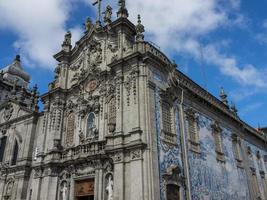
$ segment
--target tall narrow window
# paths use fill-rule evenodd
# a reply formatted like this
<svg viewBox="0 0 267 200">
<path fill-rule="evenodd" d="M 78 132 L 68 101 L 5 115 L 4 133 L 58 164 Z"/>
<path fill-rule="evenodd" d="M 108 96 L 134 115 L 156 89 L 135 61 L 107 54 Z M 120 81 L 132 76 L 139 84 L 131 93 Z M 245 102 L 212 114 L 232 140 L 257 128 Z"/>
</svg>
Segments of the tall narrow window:
<svg viewBox="0 0 267 200">
<path fill-rule="evenodd" d="M 200 153 L 199 141 L 198 124 L 198 117 L 197 117 L 195 112 L 191 109 L 187 109 L 189 110 L 186 110 L 186 117 L 188 124 L 188 133 L 190 145 L 189 148 L 193 151 L 197 153 Z"/>
<path fill-rule="evenodd" d="M 237 167 L 238 167 L 242 168 L 243 166 L 242 167 L 242 162 L 241 147 L 240 146 L 241 142 L 239 137 L 235 134 L 233 134 L 232 137 L 233 150 L 237 165 Z"/>
<path fill-rule="evenodd" d="M 11 165 L 16 165 L 17 161 L 18 151 L 18 144 L 16 139 L 15 141 L 15 145 L 14 146 L 12 158 L 11 163 Z"/>
<path fill-rule="evenodd" d="M 218 122 L 213 122 L 215 123 L 211 125 L 213 126 L 211 126 L 214 138 L 215 146 L 215 150 L 217 154 L 217 160 L 222 162 L 226 162 L 225 161 L 222 145 L 222 137 L 221 139 L 222 130 L 219 125 Z"/>
<path fill-rule="evenodd" d="M 0 162 L 2 162 L 4 157 L 4 155 L 6 144 L 7 137 L 5 136 L 1 138 L 0 143 Z"/>
<path fill-rule="evenodd" d="M 163 130 L 168 133 L 172 133 L 172 120 L 171 107 L 167 102 L 163 102 L 162 105 L 162 116 L 163 126 Z"/>
<path fill-rule="evenodd" d="M 67 125 L 66 140 L 66 145 L 72 145 L 73 143 L 74 137 L 75 121 L 75 115 L 76 114 L 73 113 L 69 114 L 67 121 Z"/>
<path fill-rule="evenodd" d="M 114 132 L 116 127 L 116 100 L 114 96 L 109 102 L 109 111 L 108 120 L 109 132 Z"/>
<path fill-rule="evenodd" d="M 166 101 L 163 100 L 162 103 L 162 132 L 161 136 L 164 142 L 167 142 L 168 144 L 177 145 L 177 137 L 175 133 L 174 134 L 174 129 L 173 125 L 174 125 L 173 121 L 173 117 L 172 108 L 171 104 Z"/>
<path fill-rule="evenodd" d="M 94 113 L 90 113 L 88 116 L 87 121 L 87 137 L 92 138 L 94 137 L 95 133 L 95 127 L 96 129 L 95 124 L 95 115 Z"/>
</svg>

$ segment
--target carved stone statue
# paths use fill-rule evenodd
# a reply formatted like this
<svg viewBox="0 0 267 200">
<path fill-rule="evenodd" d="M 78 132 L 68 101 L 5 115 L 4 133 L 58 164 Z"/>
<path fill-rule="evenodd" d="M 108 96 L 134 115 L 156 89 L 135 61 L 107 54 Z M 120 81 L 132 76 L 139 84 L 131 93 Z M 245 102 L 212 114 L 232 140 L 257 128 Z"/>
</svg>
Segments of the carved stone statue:
<svg viewBox="0 0 267 200">
<path fill-rule="evenodd" d="M 106 189 L 107 195 L 107 200 L 113 200 L 113 184 L 112 175 L 109 175 Z"/>
<path fill-rule="evenodd" d="M 80 132 L 79 135 L 80 144 L 83 144 L 85 141 L 85 136 L 81 130 L 78 132 Z"/>
<path fill-rule="evenodd" d="M 108 5 L 106 8 L 106 10 L 107 11 L 103 12 L 104 16 L 104 22 L 108 24 L 111 23 L 112 13 L 112 7 Z"/>
<path fill-rule="evenodd" d="M 70 46 L 71 44 L 71 39 L 72 35 L 70 31 L 69 31 L 65 34 L 65 38 L 63 42 L 63 45 Z"/>
<path fill-rule="evenodd" d="M 90 31 L 90 28 L 91 30 L 93 23 L 92 25 L 92 21 L 89 16 L 88 18 L 87 16 L 85 24 L 85 29 L 86 31 Z"/>
<path fill-rule="evenodd" d="M 60 192 L 61 192 L 61 200 L 67 200 L 67 196 L 68 190 L 67 183 L 65 180 L 62 184 Z"/>
</svg>

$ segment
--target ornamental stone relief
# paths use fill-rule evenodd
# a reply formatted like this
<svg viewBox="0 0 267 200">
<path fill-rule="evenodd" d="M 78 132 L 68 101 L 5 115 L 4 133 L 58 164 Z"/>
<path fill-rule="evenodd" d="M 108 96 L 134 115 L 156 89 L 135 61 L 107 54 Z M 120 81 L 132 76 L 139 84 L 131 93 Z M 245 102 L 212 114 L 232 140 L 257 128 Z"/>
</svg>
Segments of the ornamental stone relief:
<svg viewBox="0 0 267 200">
<path fill-rule="evenodd" d="M 128 76 L 125 77 L 124 85 L 126 90 L 126 92 L 127 98 L 126 96 L 127 105 L 130 106 L 130 101 L 131 93 L 133 94 L 134 104 L 136 104 L 137 90 L 137 78 L 139 74 L 139 70 L 137 69 L 133 69 Z"/>
<path fill-rule="evenodd" d="M 10 103 L 6 105 L 4 110 L 3 117 L 5 121 L 7 121 L 11 118 L 14 111 L 14 109 L 13 105 Z"/>
</svg>

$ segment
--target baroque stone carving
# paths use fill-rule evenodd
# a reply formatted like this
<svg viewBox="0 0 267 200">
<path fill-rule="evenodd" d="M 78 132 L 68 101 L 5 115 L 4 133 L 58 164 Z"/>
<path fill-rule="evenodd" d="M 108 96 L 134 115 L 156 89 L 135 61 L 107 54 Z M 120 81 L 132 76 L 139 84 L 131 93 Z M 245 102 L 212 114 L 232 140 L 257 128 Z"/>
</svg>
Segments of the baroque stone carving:
<svg viewBox="0 0 267 200">
<path fill-rule="evenodd" d="M 131 159 L 133 160 L 140 159 L 142 156 L 142 151 L 139 149 L 135 150 L 132 150 L 131 153 Z"/>
<path fill-rule="evenodd" d="M 14 108 L 12 104 L 10 103 L 8 103 L 5 107 L 5 109 L 3 115 L 4 120 L 8 121 L 11 117 L 14 111 Z"/>
<path fill-rule="evenodd" d="M 104 21 L 106 24 L 110 24 L 112 21 L 111 22 L 112 14 L 112 8 L 109 4 L 106 8 L 105 12 L 103 12 L 104 16 Z"/>
<path fill-rule="evenodd" d="M 102 62 L 103 57 L 102 56 L 102 52 L 101 43 L 98 42 L 93 40 L 90 45 L 90 49 L 88 50 L 90 50 L 88 56 L 88 62 L 89 66 L 91 69 L 92 70 L 99 66 Z"/>
<path fill-rule="evenodd" d="M 130 101 L 131 91 L 132 89 L 134 99 L 134 103 L 136 103 L 136 99 L 137 93 L 136 89 L 137 87 L 137 78 L 139 74 L 139 70 L 137 69 L 133 69 L 135 70 L 132 70 L 128 76 L 126 76 L 124 83 L 125 88 L 127 93 L 127 105 L 130 106 Z"/>
</svg>

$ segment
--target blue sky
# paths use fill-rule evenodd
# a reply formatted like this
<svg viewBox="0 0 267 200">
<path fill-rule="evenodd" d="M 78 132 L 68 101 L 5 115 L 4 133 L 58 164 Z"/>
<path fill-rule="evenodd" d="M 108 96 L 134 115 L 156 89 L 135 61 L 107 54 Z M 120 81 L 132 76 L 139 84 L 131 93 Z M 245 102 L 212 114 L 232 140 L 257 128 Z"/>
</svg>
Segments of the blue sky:
<svg viewBox="0 0 267 200">
<path fill-rule="evenodd" d="M 151 41 L 160 46 L 162 51 L 178 64 L 180 70 L 217 97 L 222 85 L 228 95 L 228 100 L 234 102 L 238 108 L 240 117 L 254 127 L 260 126 L 267 126 L 267 14 L 267 1 L 229 0 L 170 0 L 166 1 L 160 0 L 130 0 L 127 4 L 131 20 L 136 23 L 137 14 L 141 14 L 146 31 L 146 40 Z M 53 80 L 56 63 L 52 56 L 60 49 L 64 34 L 67 30 L 71 30 L 73 35 L 73 42 L 77 41 L 83 34 L 83 24 L 87 15 L 95 19 L 95 8 L 91 6 L 92 0 L 15 0 L 11 1 L 0 0 L 0 68 L 11 63 L 16 54 L 20 52 L 24 67 L 32 76 L 31 85 L 37 83 L 41 93 L 47 92 L 47 84 Z M 103 0 L 103 7 L 107 4 L 112 5 L 115 19 L 117 8 L 117 0 Z"/>
</svg>

